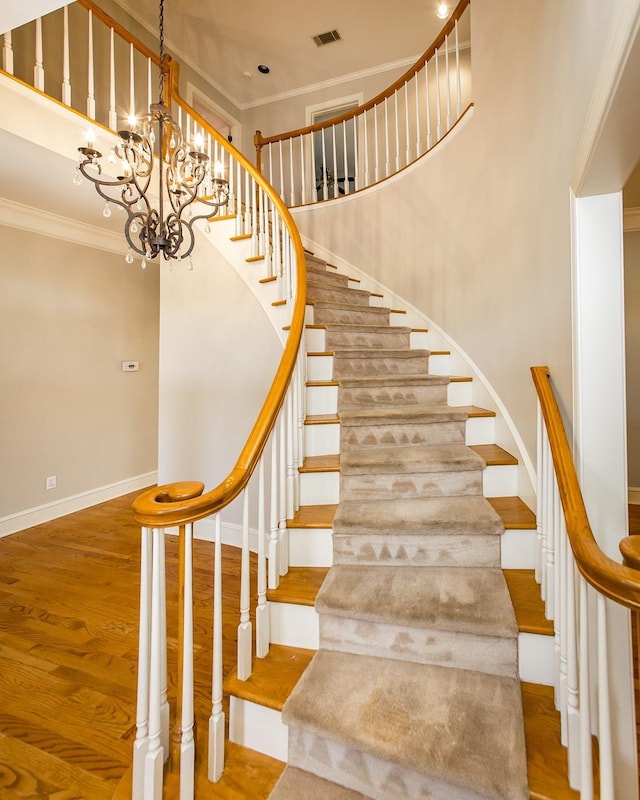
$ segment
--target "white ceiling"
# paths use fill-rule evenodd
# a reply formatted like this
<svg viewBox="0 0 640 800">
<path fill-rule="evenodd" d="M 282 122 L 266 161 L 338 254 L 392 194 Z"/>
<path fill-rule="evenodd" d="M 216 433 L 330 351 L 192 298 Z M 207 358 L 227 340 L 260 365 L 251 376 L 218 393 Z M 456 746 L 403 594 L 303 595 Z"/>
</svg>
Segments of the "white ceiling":
<svg viewBox="0 0 640 800">
<path fill-rule="evenodd" d="M 261 104 L 270 99 L 299 94 L 316 84 L 337 83 L 345 76 L 376 71 L 382 66 L 410 65 L 433 41 L 445 23 L 435 15 L 439 0 L 326 0 L 320 3 L 296 0 L 241 0 L 235 3 L 214 2 L 210 0 L 181 0 L 165 4 L 165 45 L 182 61 L 191 65 L 241 109 Z M 158 5 L 156 0 L 115 0 L 125 11 L 156 35 L 158 28 Z M 337 29 L 342 40 L 320 47 L 315 44 L 312 36 Z M 271 70 L 268 75 L 259 74 L 258 64 L 267 64 Z M 452 11 L 455 1 L 447 3 Z"/>
</svg>

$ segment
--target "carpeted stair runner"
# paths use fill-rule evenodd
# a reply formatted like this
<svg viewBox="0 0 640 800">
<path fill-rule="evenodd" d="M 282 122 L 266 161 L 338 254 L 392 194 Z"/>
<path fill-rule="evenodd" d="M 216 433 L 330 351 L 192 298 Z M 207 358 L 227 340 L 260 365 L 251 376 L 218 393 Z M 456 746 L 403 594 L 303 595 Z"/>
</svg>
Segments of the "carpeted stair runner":
<svg viewBox="0 0 640 800">
<path fill-rule="evenodd" d="M 308 258 L 308 295 L 314 307 L 314 323 L 326 326 L 325 348 L 333 353 L 334 378 L 339 381 L 338 404 L 340 419 L 340 501 L 333 524 L 334 563 L 315 602 L 320 618 L 320 648 L 283 708 L 283 719 L 289 727 L 289 764 L 271 796 L 272 800 L 303 798 L 399 800 L 468 800 L 482 798 L 521 800 L 528 797 L 521 697 L 517 671 L 517 626 L 500 564 L 501 519 L 481 494 L 484 460 L 464 445 L 467 414 L 446 404 L 447 378 L 428 375 L 429 351 L 409 349 L 409 329 L 388 327 L 389 310 L 370 307 L 367 292 L 349 288 L 347 278 L 327 271 L 318 259 Z"/>
</svg>

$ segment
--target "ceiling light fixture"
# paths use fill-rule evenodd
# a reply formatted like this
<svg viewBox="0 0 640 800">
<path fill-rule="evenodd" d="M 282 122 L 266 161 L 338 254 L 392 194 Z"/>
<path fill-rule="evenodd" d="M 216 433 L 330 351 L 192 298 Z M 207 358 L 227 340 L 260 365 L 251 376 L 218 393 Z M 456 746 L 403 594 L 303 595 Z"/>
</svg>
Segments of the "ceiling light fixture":
<svg viewBox="0 0 640 800">
<path fill-rule="evenodd" d="M 437 9 L 436 14 L 438 18 L 444 20 L 449 16 L 449 11 L 448 6 L 444 3 L 440 3 Z"/>
<path fill-rule="evenodd" d="M 221 164 L 216 164 L 212 171 L 209 156 L 203 152 L 204 141 L 201 134 L 196 134 L 191 144 L 185 141 L 181 130 L 164 101 L 165 76 L 168 58 L 164 53 L 164 0 L 159 1 L 159 102 L 152 104 L 141 121 L 134 117 L 129 117 L 129 129 L 118 131 L 119 139 L 108 158 L 109 164 L 120 168 L 120 175 L 114 179 L 103 177 L 100 161 L 102 154 L 94 148 L 92 134 L 87 139 L 87 146 L 78 148 L 80 155 L 78 171 L 96 186 L 97 193 L 106 200 L 104 216 L 111 216 L 110 203 L 118 206 L 128 213 L 123 232 L 130 247 L 126 256 L 127 263 L 133 263 L 133 252 L 142 256 L 142 266 L 162 253 L 165 260 L 189 258 L 195 243 L 193 225 L 198 220 L 212 217 L 228 202 L 229 186 Z M 154 156 L 158 163 L 156 192 L 157 208 L 149 194 L 154 168 Z"/>
</svg>

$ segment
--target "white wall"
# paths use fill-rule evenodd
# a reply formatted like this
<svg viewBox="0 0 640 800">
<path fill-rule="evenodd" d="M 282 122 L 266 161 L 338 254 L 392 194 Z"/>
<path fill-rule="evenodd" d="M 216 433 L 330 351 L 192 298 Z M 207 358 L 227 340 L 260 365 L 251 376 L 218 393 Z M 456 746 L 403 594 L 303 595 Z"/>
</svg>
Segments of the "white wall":
<svg viewBox="0 0 640 800">
<path fill-rule="evenodd" d="M 2 386 L 0 393 L 0 451 L 2 455 L 2 479 L 0 483 L 0 518 L 14 517 L 1 527 L 6 533 L 35 523 L 27 514 L 37 507 L 59 503 L 77 495 L 91 495 L 84 506 L 105 498 L 95 498 L 96 490 L 146 475 L 146 485 L 153 482 L 157 461 L 157 406 L 159 281 L 156 271 L 125 263 L 123 256 L 0 225 L 0 283 L 0 370 Z M 139 360 L 139 372 L 123 373 L 122 360 Z M 56 475 L 57 488 L 45 491 L 45 478 Z M 71 509 L 64 507 L 41 518 L 53 518 Z M 124 485 L 110 496 L 124 493 L 128 487 Z"/>
<path fill-rule="evenodd" d="M 600 59 L 616 4 L 571 1 L 560 5 L 530 0 L 509 5 L 495 0 L 472 5 L 472 80 L 475 105 L 472 119 L 433 155 L 377 192 L 370 192 L 295 215 L 301 232 L 372 275 L 431 317 L 471 356 L 495 388 L 513 418 L 531 455 L 535 458 L 535 399 L 529 372 L 531 365 L 548 364 L 567 419 L 572 408 L 570 182 L 577 150 Z"/>
<path fill-rule="evenodd" d="M 162 270 L 161 291 L 159 420 L 159 484 L 183 480 L 201 480 L 209 491 L 223 480 L 235 463 L 261 407 L 282 353 L 282 347 L 275 331 L 255 297 L 235 271 L 209 242 L 199 238 L 194 255 L 195 270 L 187 271 L 182 267 Z M 222 514 L 225 522 L 239 523 L 241 519 L 237 502 Z"/>
</svg>

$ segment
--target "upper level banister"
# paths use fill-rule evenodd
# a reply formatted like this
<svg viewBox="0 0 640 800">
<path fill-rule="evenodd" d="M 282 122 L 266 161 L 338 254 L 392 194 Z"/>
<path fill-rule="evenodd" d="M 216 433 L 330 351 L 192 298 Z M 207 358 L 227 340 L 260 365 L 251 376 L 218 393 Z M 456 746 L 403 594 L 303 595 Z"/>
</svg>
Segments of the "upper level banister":
<svg viewBox="0 0 640 800">
<path fill-rule="evenodd" d="M 108 27 L 113 29 L 118 36 L 130 44 L 133 44 L 136 50 L 146 57 L 151 59 L 158 66 L 160 62 L 158 54 L 146 46 L 119 23 L 104 11 L 92 0 L 76 0 L 78 5 L 93 13 L 94 18 L 98 19 Z"/>
<path fill-rule="evenodd" d="M 263 137 L 260 131 L 256 132 L 254 141 L 257 149 L 270 143 L 282 141 L 315 132 L 331 125 L 337 125 L 372 109 L 391 96 L 414 76 L 445 42 L 445 40 L 454 29 L 457 22 L 470 4 L 471 0 L 460 0 L 444 27 L 430 46 L 410 68 L 392 84 L 373 98 L 363 104 L 340 115 L 316 124 L 268 137 Z"/>
<path fill-rule="evenodd" d="M 570 543 L 579 570 L 586 580 L 603 595 L 631 609 L 640 610 L 640 571 L 614 561 L 601 550 L 596 541 L 590 526 L 565 429 L 551 384 L 549 367 L 543 366 L 530 368 L 547 431 Z"/>
<path fill-rule="evenodd" d="M 295 366 L 304 327 L 306 299 L 306 279 L 304 249 L 298 230 L 286 206 L 252 164 L 202 117 L 184 102 L 178 92 L 178 66 L 176 62 L 168 60 L 170 99 L 185 111 L 233 157 L 255 180 L 259 188 L 263 190 L 287 226 L 295 251 L 297 288 L 287 341 L 272 384 L 251 432 L 233 468 L 220 484 L 203 495 L 197 488 L 202 485 L 195 482 L 178 483 L 152 488 L 141 495 L 133 502 L 137 521 L 143 526 L 160 527 L 184 524 L 202 519 L 220 510 L 237 497 L 247 484 L 263 452 L 282 406 Z"/>
</svg>

